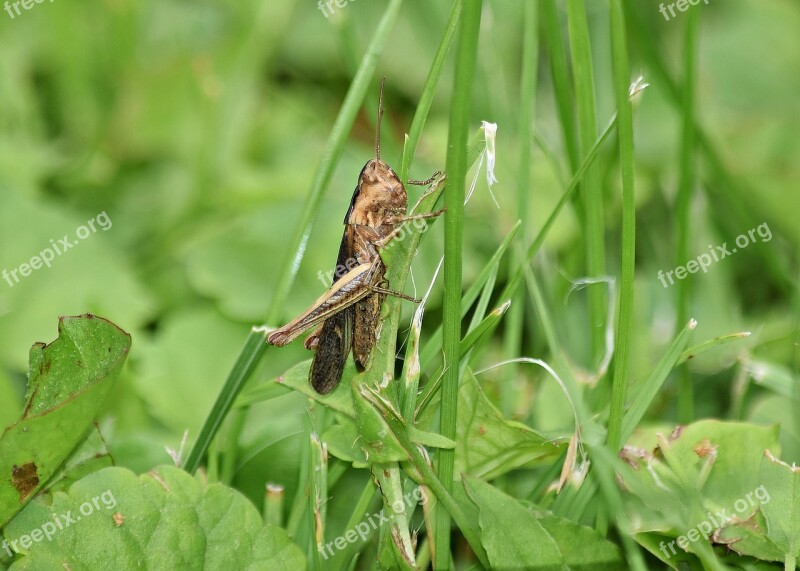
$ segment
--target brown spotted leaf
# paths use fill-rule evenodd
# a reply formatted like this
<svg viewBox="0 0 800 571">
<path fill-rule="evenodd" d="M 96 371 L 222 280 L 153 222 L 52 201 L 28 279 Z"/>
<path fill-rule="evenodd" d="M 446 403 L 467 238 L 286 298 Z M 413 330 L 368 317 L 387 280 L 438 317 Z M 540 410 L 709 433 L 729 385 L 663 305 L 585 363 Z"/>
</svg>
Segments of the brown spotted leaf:
<svg viewBox="0 0 800 571">
<path fill-rule="evenodd" d="M 74 317 L 64 317 L 59 320 L 57 339 L 49 344 L 37 343 L 31 348 L 28 390 L 22 418 L 4 430 L 0 439 L 0 527 L 4 526 L 51 477 L 84 439 L 98 411 L 114 386 L 114 382 L 127 356 L 130 345 L 130 336 L 108 320 L 89 315 Z"/>
</svg>

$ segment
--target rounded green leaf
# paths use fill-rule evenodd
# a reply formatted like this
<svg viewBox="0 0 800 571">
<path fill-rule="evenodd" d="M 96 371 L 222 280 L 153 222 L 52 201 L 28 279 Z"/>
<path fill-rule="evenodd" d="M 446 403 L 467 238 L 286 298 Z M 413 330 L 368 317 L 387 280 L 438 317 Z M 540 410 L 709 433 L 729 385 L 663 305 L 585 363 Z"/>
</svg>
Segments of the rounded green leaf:
<svg viewBox="0 0 800 571">
<path fill-rule="evenodd" d="M 272 525 L 264 525 L 256 508 L 241 494 L 221 484 L 205 484 L 177 468 L 165 466 L 141 476 L 123 468 L 107 468 L 78 481 L 65 493 L 55 493 L 49 505 L 39 500 L 31 502 L 4 530 L 5 541 L 1 546 L 18 555 L 10 570 L 87 569 L 305 569 L 305 557 L 283 529 Z"/>
</svg>

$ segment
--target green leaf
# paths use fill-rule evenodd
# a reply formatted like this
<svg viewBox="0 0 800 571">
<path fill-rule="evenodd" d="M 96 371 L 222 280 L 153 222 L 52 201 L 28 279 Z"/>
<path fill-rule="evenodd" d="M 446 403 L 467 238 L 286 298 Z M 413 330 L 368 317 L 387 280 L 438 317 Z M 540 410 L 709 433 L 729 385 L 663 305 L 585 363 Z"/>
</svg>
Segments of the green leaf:
<svg viewBox="0 0 800 571">
<path fill-rule="evenodd" d="M 352 419 L 343 415 L 337 415 L 337 422 L 328 428 L 322 435 L 322 439 L 327 445 L 331 455 L 344 461 L 352 463 L 355 468 L 364 468 L 368 467 L 368 463 L 366 455 L 363 449 L 358 445 L 359 435 L 355 423 Z"/>
<path fill-rule="evenodd" d="M 221 484 L 206 484 L 173 467 L 160 467 L 141 477 L 123 468 L 107 468 L 75 483 L 67 493 L 55 493 L 49 506 L 37 501 L 29 504 L 3 531 L 12 550 L 22 555 L 12 566 L 12 570 L 65 568 L 76 569 L 132 569 L 136 568 L 183 569 L 305 569 L 305 557 L 283 529 L 270 525 L 264 525 L 256 508 L 241 494 Z"/>
<path fill-rule="evenodd" d="M 353 405 L 356 411 L 356 426 L 358 433 L 358 442 L 365 452 L 370 463 L 377 464 L 407 460 L 409 456 L 398 438 L 397 434 L 389 427 L 386 409 L 393 411 L 396 419 L 401 422 L 402 416 L 389 396 L 389 389 L 380 386 L 370 387 L 366 384 L 353 383 L 351 387 Z M 396 429 L 403 431 L 407 430 L 405 423 Z M 378 408 L 375 404 L 379 404 L 384 408 Z"/>
<path fill-rule="evenodd" d="M 732 521 L 732 515 L 744 522 L 752 517 L 762 505 L 759 489 L 761 478 L 759 472 L 764 451 L 777 445 L 777 427 L 764 427 L 751 424 L 706 420 L 676 429 L 669 437 L 659 436 L 659 446 L 651 453 L 642 450 L 635 459 L 628 450 L 626 457 L 635 468 L 621 472 L 625 487 L 653 512 L 641 509 L 638 520 L 638 532 L 657 532 L 673 538 L 686 537 L 690 530 L 700 530 L 706 537 Z M 700 556 L 708 548 L 708 542 L 704 540 L 688 542 L 688 550 Z M 647 547 L 652 542 L 637 536 L 638 541 Z"/>
<path fill-rule="evenodd" d="M 13 385 L 10 378 L 6 375 L 4 371 L 0 370 L 0 427 L 4 427 L 14 421 L 20 415 L 21 394 L 18 394 Z"/>
<path fill-rule="evenodd" d="M 800 553 L 800 467 L 788 465 L 780 461 L 767 451 L 762 461 L 761 470 L 762 488 L 767 491 L 767 500 L 763 502 L 761 509 L 766 520 L 769 538 L 786 555 L 787 568 L 794 568 Z"/>
<path fill-rule="evenodd" d="M 759 512 L 748 520 L 723 527 L 714 534 L 714 541 L 725 545 L 734 552 L 741 556 L 751 556 L 766 561 L 784 561 L 784 554 L 766 535 L 767 526 L 763 514 Z"/>
<path fill-rule="evenodd" d="M 44 492 L 51 493 L 58 491 L 64 491 L 73 483 L 83 477 L 107 467 L 112 467 L 114 463 L 107 446 L 97 426 L 92 426 L 89 430 L 84 441 L 80 443 L 48 482 Z"/>
<path fill-rule="evenodd" d="M 412 442 L 426 446 L 436 448 L 451 449 L 456 447 L 456 442 L 441 435 L 433 432 L 423 431 L 413 427 L 409 427 L 409 435 Z"/>
<path fill-rule="evenodd" d="M 605 539 L 592 528 L 580 525 L 570 520 L 553 515 L 545 515 L 539 518 L 539 522 L 554 540 L 559 547 L 570 569 L 575 570 L 583 569 L 587 571 L 601 568 L 608 571 L 616 569 L 628 569 L 623 560 L 620 552 L 616 545 Z"/>
<path fill-rule="evenodd" d="M 556 544 L 537 519 L 516 500 L 483 481 L 463 475 L 463 484 L 468 497 L 477 505 L 479 512 L 478 520 L 482 544 L 493 568 L 508 568 L 519 567 L 533 569 L 545 569 L 560 570 L 563 562 L 563 557 Z"/>
<path fill-rule="evenodd" d="M 455 459 L 457 471 L 481 478 L 491 479 L 515 469 L 534 466 L 555 459 L 561 452 L 564 447 L 521 423 L 504 419 L 498 409 L 488 400 L 471 371 L 466 371 L 459 392 Z M 420 425 L 425 426 L 434 421 L 434 407 L 426 410 Z"/>
<path fill-rule="evenodd" d="M 278 378 L 274 382 L 292 389 L 334 410 L 344 414 L 355 420 L 356 414 L 346 380 L 351 378 L 355 374 L 355 370 L 352 359 L 348 359 L 342 376 L 342 380 L 336 388 L 330 393 L 323 395 L 314 390 L 309 381 L 309 371 L 311 360 L 304 361 L 294 366 Z M 243 393 L 243 398 L 247 398 L 250 392 Z"/>
<path fill-rule="evenodd" d="M 567 569 L 625 569 L 618 548 L 591 529 L 553 515 L 536 516 L 515 499 L 482 480 L 464 475 L 463 484 L 468 497 L 477 505 L 479 513 L 478 519 L 482 542 L 492 567 L 498 569 L 562 570 Z"/>
<path fill-rule="evenodd" d="M 7 428 L 0 439 L 0 524 L 7 522 L 50 478 L 83 438 L 92 421 L 114 386 L 114 382 L 127 356 L 130 345 L 130 336 L 109 321 L 90 315 L 75 317 L 62 317 L 59 321 L 59 337 L 49 345 L 38 343 L 31 348 L 28 395 L 22 418 L 15 424 Z"/>
</svg>

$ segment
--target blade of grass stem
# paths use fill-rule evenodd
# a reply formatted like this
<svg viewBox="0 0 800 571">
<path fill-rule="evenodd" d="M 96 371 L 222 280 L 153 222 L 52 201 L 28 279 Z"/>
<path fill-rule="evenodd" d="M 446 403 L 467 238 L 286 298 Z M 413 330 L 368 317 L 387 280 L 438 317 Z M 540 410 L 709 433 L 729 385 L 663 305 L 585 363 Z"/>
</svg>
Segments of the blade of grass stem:
<svg viewBox="0 0 800 571">
<path fill-rule="evenodd" d="M 459 359 L 464 359 L 468 353 L 484 339 L 486 339 L 494 330 L 504 315 L 510 305 L 510 301 L 506 301 L 484 318 L 479 325 L 469 332 L 459 344 Z M 444 367 L 440 366 L 432 376 L 433 380 L 427 383 L 417 401 L 417 406 L 415 418 L 419 416 L 430 403 L 442 385 L 442 380 L 444 371 Z"/>
<path fill-rule="evenodd" d="M 534 241 L 528 249 L 526 257 L 530 260 L 535 256 L 559 214 L 578 186 L 588 167 L 595 159 L 602 145 L 608 138 L 616 125 L 617 118 L 615 114 L 575 174 Z M 514 237 L 514 233 L 519 226 L 517 223 L 476 279 L 464 295 L 462 309 L 462 319 L 478 297 L 485 282 L 488 278 L 493 268 L 500 260 Z M 442 330 L 441 325 L 431 336 L 421 352 L 421 363 L 429 363 L 438 348 Z M 516 273 L 508 282 L 498 298 L 507 300 L 516 290 L 523 275 L 523 269 L 519 267 Z"/>
<path fill-rule="evenodd" d="M 309 548 L 310 552 L 309 557 L 311 564 L 311 569 L 319 570 L 323 568 L 318 546 L 324 543 L 324 538 L 327 508 L 327 494 L 328 490 L 327 477 L 328 456 L 326 445 L 321 442 L 317 434 L 312 431 L 309 441 L 310 469 L 309 480 L 311 484 L 308 496 L 309 529 L 313 531 Z"/>
<path fill-rule="evenodd" d="M 376 498 L 377 491 L 373 480 L 370 477 L 367 481 L 361 494 L 354 507 L 350 517 L 344 529 L 345 531 L 352 529 L 367 516 L 367 513 Z M 348 543 L 344 550 L 338 551 L 334 556 L 331 562 L 331 568 L 345 571 L 350 568 L 351 562 L 358 549 L 358 545 Z"/>
<path fill-rule="evenodd" d="M 750 336 L 751 332 L 740 332 L 717 337 L 687 349 L 683 352 L 677 362 L 680 365 L 715 347 L 745 338 Z"/>
<path fill-rule="evenodd" d="M 692 11 L 687 18 L 687 26 L 685 30 L 683 68 L 685 74 L 682 111 L 683 117 L 680 148 L 679 185 L 676 201 L 676 212 L 678 229 L 676 266 L 681 266 L 689 259 L 691 238 L 691 206 L 695 177 L 694 167 L 695 135 L 694 129 L 696 72 L 698 15 L 701 11 Z M 694 391 L 690 369 L 686 364 L 679 368 L 679 379 L 677 413 L 679 422 L 688 424 L 694 417 Z M 680 280 L 677 291 L 677 323 L 685 323 L 689 318 L 691 295 L 691 280 Z"/>
<path fill-rule="evenodd" d="M 192 475 L 197 469 L 211 442 L 215 436 L 234 401 L 246 382 L 250 377 L 267 348 L 264 333 L 254 330 L 249 333 L 244 346 L 239 355 L 205 422 L 185 464 L 184 469 Z"/>
<path fill-rule="evenodd" d="M 460 369 L 459 365 L 461 334 L 462 258 L 465 186 L 468 164 L 468 142 L 474 75 L 477 57 L 477 49 L 481 18 L 482 0 L 464 0 L 463 14 L 460 27 L 448 137 L 448 147 L 446 167 L 450 182 L 445 189 L 445 204 L 448 210 L 445 217 L 444 289 L 443 312 L 443 358 L 445 367 L 439 433 L 448 438 L 455 440 Z M 451 512 L 437 507 L 433 518 L 436 547 L 433 559 L 434 568 L 447 569 L 450 565 L 450 540 Z M 453 484 L 455 451 L 443 449 L 437 453 L 437 478 L 447 493 L 451 492 Z M 439 501 L 445 501 L 438 493 Z"/>
<path fill-rule="evenodd" d="M 444 64 L 450 51 L 458 27 L 458 23 L 461 10 L 461 0 L 455 0 L 452 5 L 451 12 L 442 38 L 438 47 L 424 86 L 410 127 L 407 141 L 401 162 L 400 176 L 403 181 L 407 181 L 410 165 L 413 159 L 434 98 Z"/>
<path fill-rule="evenodd" d="M 496 280 L 497 272 L 498 268 L 496 266 L 485 284 L 471 319 L 470 324 L 467 329 L 467 334 L 479 326 L 485 316 L 488 306 L 490 302 Z"/>
<path fill-rule="evenodd" d="M 473 522 L 467 519 L 463 511 L 452 494 L 452 484 L 449 488 L 432 469 L 420 447 L 411 441 L 407 424 L 399 412 L 383 400 L 375 390 L 364 386 L 362 393 L 371 405 L 375 407 L 386 421 L 389 428 L 407 454 L 414 469 L 406 469 L 407 473 L 413 476 L 416 482 L 430 489 L 455 522 L 463 534 L 476 556 L 484 567 L 488 568 L 488 561 L 481 544 L 478 528 Z M 452 569 L 451 554 L 449 549 L 442 555 L 441 537 L 435 535 L 436 541 L 434 561 L 441 557 L 445 559 L 445 569 Z M 449 536 L 450 529 L 449 524 L 447 530 Z"/>
<path fill-rule="evenodd" d="M 520 112 L 518 137 L 520 149 L 517 188 L 517 216 L 521 223 L 523 230 L 519 239 L 525 248 L 529 244 L 528 224 L 529 196 L 532 186 L 531 182 L 532 134 L 534 130 L 534 119 L 538 65 L 538 2 L 526 2 L 523 9 L 523 46 L 520 97 Z M 521 290 L 514 293 L 504 333 L 504 354 L 506 359 L 513 359 L 521 354 L 523 329 L 526 303 L 524 294 Z M 500 408 L 505 417 L 510 415 L 517 400 L 515 382 L 519 369 L 517 365 L 507 367 L 504 381 L 500 387 Z M 517 269 L 519 257 L 515 256 L 510 259 L 512 272 Z"/>
<path fill-rule="evenodd" d="M 696 326 L 696 322 L 691 319 L 671 345 L 667 352 L 653 371 L 649 378 L 641 385 L 638 392 L 633 398 L 630 406 L 624 415 L 621 429 L 620 442 L 624 443 L 630 436 L 635 428 L 644 416 L 650 404 L 662 386 L 670 371 L 674 368 L 687 344 L 689 336 Z"/>
<path fill-rule="evenodd" d="M 555 0 L 542 0 L 541 4 L 544 38 L 547 42 L 555 99 L 559 115 L 559 124 L 562 130 L 564 141 L 571 172 L 575 172 L 580 163 L 576 132 L 575 118 L 573 114 L 573 102 L 566 51 L 561 34 L 562 27 L 559 19 Z"/>
<path fill-rule="evenodd" d="M 629 95 L 630 85 L 630 70 L 626 36 L 626 23 L 620 0 L 611 0 L 610 12 L 613 70 L 618 119 L 618 132 L 622 194 L 622 232 L 619 311 L 613 369 L 611 400 L 608 428 L 608 447 L 614 453 L 620 446 L 620 432 L 626 395 L 628 371 L 633 324 L 635 261 L 635 235 L 636 213 L 634 186 L 634 144 L 632 106 Z"/>
<path fill-rule="evenodd" d="M 586 14 L 586 8 L 583 0 L 568 0 L 568 24 L 578 120 L 578 131 L 581 155 L 585 158 L 597 137 L 597 117 L 595 87 L 590 39 Z M 605 275 L 605 238 L 603 200 L 599 165 L 591 165 L 581 186 L 581 194 L 585 217 L 585 227 L 584 238 L 587 274 L 591 277 L 599 277 Z M 590 333 L 593 360 L 599 360 L 603 354 L 605 343 L 606 302 L 603 291 L 599 288 L 592 288 L 587 291 Z"/>
<path fill-rule="evenodd" d="M 589 167 L 596 158 L 600 148 L 615 128 L 617 121 L 617 115 L 615 114 L 604 131 L 595 143 L 578 170 L 572 178 L 568 187 L 564 192 L 532 244 L 528 249 L 527 254 L 528 260 L 532 260 L 535 256 L 563 207 L 578 187 Z M 524 272 L 520 269 L 511 277 L 499 298 L 509 298 L 519 285 Z"/>
</svg>

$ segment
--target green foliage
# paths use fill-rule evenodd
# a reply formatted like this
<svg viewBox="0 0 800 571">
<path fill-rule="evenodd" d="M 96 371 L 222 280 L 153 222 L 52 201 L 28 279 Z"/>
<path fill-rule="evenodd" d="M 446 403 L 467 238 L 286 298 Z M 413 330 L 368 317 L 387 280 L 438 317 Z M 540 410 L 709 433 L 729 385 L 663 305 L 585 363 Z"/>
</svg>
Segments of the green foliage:
<svg viewBox="0 0 800 571">
<path fill-rule="evenodd" d="M 71 452 L 84 438 L 94 418 L 111 392 L 130 348 L 130 336 L 108 321 L 90 315 L 59 319 L 59 337 L 49 345 L 37 344 L 31 348 L 28 392 L 22 417 L 6 429 L 0 438 L 0 473 L 5 475 L 0 484 L 0 523 L 5 524 L 56 472 Z"/>
<path fill-rule="evenodd" d="M 37 3 L 14 18 L 0 10 L 0 423 L 0 523 L 3 540 L 16 540 L 111 489 L 117 503 L 9 556 L 0 542 L 0 569 L 170 568 L 367 569 L 377 568 L 794 569 L 800 557 L 797 468 L 800 458 L 800 332 L 797 99 L 800 10 L 792 0 L 693 3 L 667 20 L 656 3 L 584 0 L 408 2 L 219 2 L 87 1 L 79 4 Z M 265 346 L 264 332 L 301 312 L 328 287 L 345 215 L 361 165 L 373 156 L 379 77 L 387 77 L 380 154 L 406 181 L 446 171 L 429 189 L 406 186 L 415 212 L 449 211 L 425 226 L 411 225 L 383 254 L 391 287 L 425 300 L 422 308 L 390 296 L 382 308 L 379 342 L 363 375 L 348 361 L 338 389 L 322 397 L 308 385 L 309 354 L 299 341 L 281 349 Z M 705 269 L 664 284 L 658 276 L 767 224 L 771 232 Z M 488 148 L 495 148 L 496 206 L 484 180 Z M 738 518 L 713 523 L 709 517 L 747 501 Z M 498 123 L 497 143 L 486 141 L 481 120 Z M 75 244 L 42 263 L 64 236 Z M 648 86 L 632 97 L 628 90 L 640 72 Z M 444 275 L 433 279 L 443 252 Z"/>
<path fill-rule="evenodd" d="M 610 570 L 625 569 L 618 548 L 592 530 L 575 524 L 567 520 L 550 515 L 537 516 L 518 501 L 481 480 L 464 475 L 463 482 L 467 497 L 477 506 L 481 538 L 493 568 L 501 569 L 519 567 L 539 570 L 543 569 L 550 570 L 562 569 L 566 566 L 571 569 L 584 569 L 601 568 Z"/>
<path fill-rule="evenodd" d="M 6 539 L 22 547 L 28 535 L 28 546 L 20 549 L 22 556 L 11 565 L 10 570 L 34 570 L 61 567 L 96 569 L 112 567 L 120 569 L 166 567 L 180 569 L 241 568 L 305 569 L 305 557 L 282 529 L 262 523 L 260 514 L 245 497 L 223 485 L 203 483 L 174 467 L 157 467 L 142 477 L 122 468 L 108 468 L 90 475 L 70 487 L 67 493 L 56 493 L 48 505 L 32 501 L 4 531 Z"/>
</svg>

